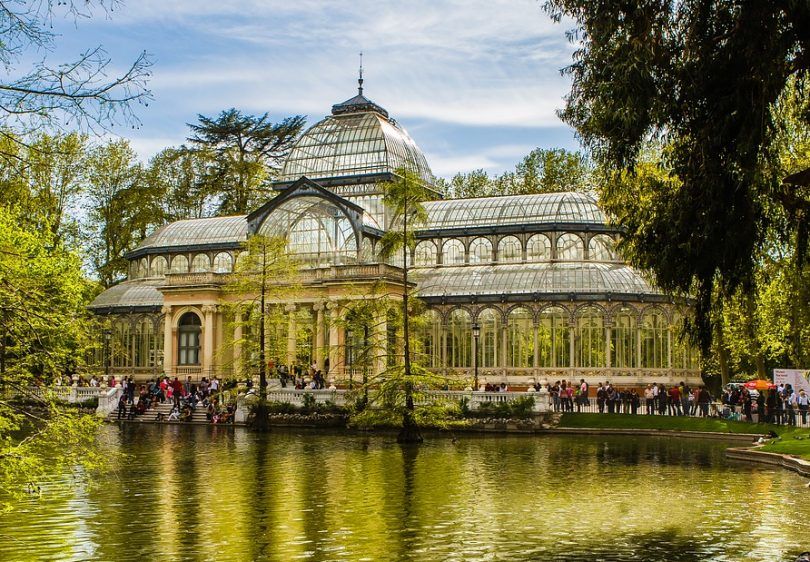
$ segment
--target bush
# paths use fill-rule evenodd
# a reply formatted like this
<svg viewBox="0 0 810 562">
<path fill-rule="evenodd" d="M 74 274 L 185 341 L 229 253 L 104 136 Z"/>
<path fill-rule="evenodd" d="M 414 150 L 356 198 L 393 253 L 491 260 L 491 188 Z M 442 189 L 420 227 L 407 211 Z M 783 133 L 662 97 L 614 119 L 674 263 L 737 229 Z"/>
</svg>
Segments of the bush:
<svg viewBox="0 0 810 562">
<path fill-rule="evenodd" d="M 466 417 L 484 418 L 488 417 L 497 418 L 511 418 L 524 419 L 532 417 L 534 414 L 535 401 L 533 396 L 524 396 L 516 399 L 510 402 L 484 402 L 475 410 L 471 410 L 465 398 L 461 402 L 461 413 Z"/>
</svg>

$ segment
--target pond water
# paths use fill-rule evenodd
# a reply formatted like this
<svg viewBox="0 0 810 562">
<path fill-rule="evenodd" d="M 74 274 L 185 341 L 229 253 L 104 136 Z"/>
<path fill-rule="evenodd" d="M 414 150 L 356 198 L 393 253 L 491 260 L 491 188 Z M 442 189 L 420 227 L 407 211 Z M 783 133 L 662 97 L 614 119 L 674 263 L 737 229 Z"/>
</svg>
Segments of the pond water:
<svg viewBox="0 0 810 562">
<path fill-rule="evenodd" d="M 129 425 L 106 428 L 112 447 L 126 453 L 109 473 L 90 484 L 57 482 L 46 485 L 42 499 L 32 498 L 0 518 L 0 560 L 447 560 L 772 561 L 789 560 L 810 547 L 810 493 L 803 478 L 781 470 L 731 463 L 723 457 L 723 443 L 656 438 L 556 436 L 461 436 L 454 442 L 444 436 L 429 437 L 424 446 L 402 448 L 389 437 L 281 431 L 262 437 L 237 428 Z"/>
</svg>

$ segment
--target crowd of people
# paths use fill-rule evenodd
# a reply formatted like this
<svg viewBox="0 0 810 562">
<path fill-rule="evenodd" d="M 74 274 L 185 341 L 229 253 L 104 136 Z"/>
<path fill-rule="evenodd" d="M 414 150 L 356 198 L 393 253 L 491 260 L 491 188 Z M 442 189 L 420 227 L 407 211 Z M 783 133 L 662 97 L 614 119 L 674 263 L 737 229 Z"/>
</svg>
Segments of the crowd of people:
<svg viewBox="0 0 810 562">
<path fill-rule="evenodd" d="M 326 380 L 322 371 L 317 368 L 317 364 L 314 362 L 308 367 L 301 365 L 294 365 L 292 371 L 284 364 L 277 364 L 274 360 L 268 361 L 268 370 L 271 377 L 277 377 L 282 388 L 286 388 L 290 386 L 298 390 L 307 389 L 316 390 L 326 388 Z M 325 361 L 325 369 L 328 374 L 329 362 L 327 358 Z"/>
<path fill-rule="evenodd" d="M 191 421 L 194 413 L 200 407 L 205 409 L 207 420 L 211 423 L 233 423 L 236 405 L 224 403 L 221 399 L 220 392 L 221 383 L 217 377 L 210 378 L 204 377 L 196 384 L 189 375 L 185 383 L 174 377 L 172 381 L 167 377 L 149 380 L 148 383 L 139 385 L 130 377 L 122 379 L 121 384 L 122 391 L 118 404 L 117 419 L 131 419 L 154 412 L 156 421 Z M 157 405 L 171 401 L 172 407 L 168 415 L 157 410 Z"/>
<path fill-rule="evenodd" d="M 788 383 L 762 393 L 750 390 L 742 385 L 728 385 L 718 400 L 703 386 L 691 387 L 683 382 L 669 387 L 661 383 L 648 384 L 643 389 L 631 388 L 619 389 L 608 382 L 599 382 L 595 390 L 582 378 L 579 383 L 564 380 L 556 381 L 548 387 L 549 400 L 555 412 L 579 412 L 592 409 L 592 398 L 599 413 L 612 413 L 681 416 L 720 417 L 745 420 L 751 422 L 756 421 L 775 424 L 796 425 L 799 418 L 802 425 L 806 425 L 810 408 L 810 397 L 803 389 L 796 392 Z M 540 390 L 539 385 L 534 388 Z"/>
</svg>

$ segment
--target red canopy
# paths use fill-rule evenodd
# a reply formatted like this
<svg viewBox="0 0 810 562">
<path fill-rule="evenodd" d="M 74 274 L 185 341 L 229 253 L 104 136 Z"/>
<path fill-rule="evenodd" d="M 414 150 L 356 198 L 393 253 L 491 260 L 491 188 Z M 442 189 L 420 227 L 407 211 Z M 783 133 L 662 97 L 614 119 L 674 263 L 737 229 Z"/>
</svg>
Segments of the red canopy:
<svg viewBox="0 0 810 562">
<path fill-rule="evenodd" d="M 748 381 L 743 384 L 746 388 L 758 390 L 764 390 L 775 389 L 776 385 L 767 380 L 759 379 Z"/>
</svg>

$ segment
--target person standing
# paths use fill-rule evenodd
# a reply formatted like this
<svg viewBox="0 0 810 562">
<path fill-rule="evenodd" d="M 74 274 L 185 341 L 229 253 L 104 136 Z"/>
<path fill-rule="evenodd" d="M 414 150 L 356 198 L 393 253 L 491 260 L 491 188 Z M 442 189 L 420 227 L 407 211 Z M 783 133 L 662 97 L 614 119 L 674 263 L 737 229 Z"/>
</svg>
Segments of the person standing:
<svg viewBox="0 0 810 562">
<path fill-rule="evenodd" d="M 804 389 L 800 389 L 796 399 L 797 408 L 798 408 L 801 419 L 802 426 L 807 425 L 807 414 L 810 407 L 810 398 L 806 393 Z"/>
<path fill-rule="evenodd" d="M 597 403 L 599 413 L 604 413 L 605 407 L 605 402 L 607 397 L 607 393 L 601 382 L 600 382 L 596 393 Z"/>
<path fill-rule="evenodd" d="M 652 385 L 648 384 L 644 391 L 645 405 L 645 410 L 647 415 L 651 415 L 653 414 L 655 394 Z"/>
</svg>

